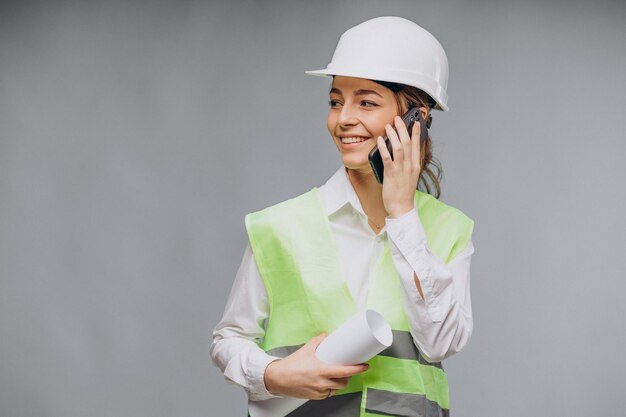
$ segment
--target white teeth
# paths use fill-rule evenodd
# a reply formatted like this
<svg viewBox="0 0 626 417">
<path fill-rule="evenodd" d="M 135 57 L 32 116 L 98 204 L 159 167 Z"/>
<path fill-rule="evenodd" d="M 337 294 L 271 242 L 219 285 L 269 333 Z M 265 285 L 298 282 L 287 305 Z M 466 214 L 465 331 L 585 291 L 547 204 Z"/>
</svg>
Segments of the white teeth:
<svg viewBox="0 0 626 417">
<path fill-rule="evenodd" d="M 341 140 L 342 143 L 346 144 L 362 142 L 366 140 L 367 140 L 367 138 L 359 137 L 342 137 Z"/>
</svg>

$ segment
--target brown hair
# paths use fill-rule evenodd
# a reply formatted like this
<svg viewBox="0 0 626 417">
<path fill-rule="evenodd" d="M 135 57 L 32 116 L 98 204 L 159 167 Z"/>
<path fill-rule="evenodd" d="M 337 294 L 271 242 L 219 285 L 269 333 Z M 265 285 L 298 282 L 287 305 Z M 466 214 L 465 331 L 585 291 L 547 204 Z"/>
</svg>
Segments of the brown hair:
<svg viewBox="0 0 626 417">
<path fill-rule="evenodd" d="M 417 189 L 432 195 L 438 199 L 441 193 L 441 189 L 440 182 L 442 178 L 443 170 L 440 162 L 432 155 L 432 141 L 429 133 L 425 142 L 421 148 L 421 154 L 420 163 L 422 167 L 418 182 Z M 411 106 L 424 107 L 427 109 L 426 124 L 429 128 L 432 122 L 432 116 L 430 113 L 434 103 L 430 96 L 421 90 L 415 87 L 399 84 L 375 81 L 389 88 L 393 91 L 401 115 L 405 113 Z"/>
</svg>

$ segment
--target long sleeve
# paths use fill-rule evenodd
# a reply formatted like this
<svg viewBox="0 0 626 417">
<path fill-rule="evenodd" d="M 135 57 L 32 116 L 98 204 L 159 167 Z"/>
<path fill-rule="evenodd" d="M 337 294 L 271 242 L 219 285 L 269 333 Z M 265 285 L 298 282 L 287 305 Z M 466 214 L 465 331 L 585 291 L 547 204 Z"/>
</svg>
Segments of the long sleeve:
<svg viewBox="0 0 626 417">
<path fill-rule="evenodd" d="M 224 374 L 225 379 L 243 387 L 250 400 L 257 401 L 277 397 L 267 391 L 264 381 L 264 375 L 265 369 L 269 363 L 279 358 L 266 354 L 259 346 L 259 342 L 264 334 L 263 324 L 269 313 L 269 307 L 266 290 L 261 278 L 249 242 L 234 281 L 222 318 L 213 331 L 213 341 L 209 351 L 214 364 L 220 368 Z"/>
<path fill-rule="evenodd" d="M 415 208 L 399 218 L 387 218 L 386 222 L 393 260 L 401 278 L 404 290 L 404 305 L 410 328 L 415 344 L 426 358 L 433 362 L 442 360 L 461 350 L 468 342 L 471 336 L 473 324 L 470 294 L 470 263 L 474 248 L 471 239 L 464 249 L 447 264 L 443 262 L 428 248 L 425 232 Z M 424 297 L 420 295 L 414 281 L 414 273 L 418 278 Z"/>
</svg>

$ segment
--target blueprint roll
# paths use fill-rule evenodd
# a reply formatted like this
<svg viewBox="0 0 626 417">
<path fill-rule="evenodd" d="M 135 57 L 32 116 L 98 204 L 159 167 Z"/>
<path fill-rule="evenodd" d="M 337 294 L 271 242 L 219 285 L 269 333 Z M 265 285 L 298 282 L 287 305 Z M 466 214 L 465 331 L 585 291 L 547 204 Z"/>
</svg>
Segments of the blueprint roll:
<svg viewBox="0 0 626 417">
<path fill-rule="evenodd" d="M 352 365 L 364 363 L 390 346 L 393 341 L 392 331 L 388 323 L 380 314 L 373 310 L 361 310 L 349 319 L 322 341 L 315 351 L 318 359 L 329 364 L 344 365 Z M 250 417 L 284 417 L 309 400 L 290 397 L 283 397 L 260 401 L 248 401 Z"/>
</svg>

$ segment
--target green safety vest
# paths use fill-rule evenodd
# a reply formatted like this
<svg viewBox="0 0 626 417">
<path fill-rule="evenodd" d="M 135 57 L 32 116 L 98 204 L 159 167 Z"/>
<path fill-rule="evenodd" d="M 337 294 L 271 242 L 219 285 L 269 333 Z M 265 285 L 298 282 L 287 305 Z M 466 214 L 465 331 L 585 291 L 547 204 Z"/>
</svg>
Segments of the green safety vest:
<svg viewBox="0 0 626 417">
<path fill-rule="evenodd" d="M 341 259 L 332 233 L 322 197 L 318 189 L 313 187 L 309 192 L 275 205 L 247 215 L 245 221 L 249 239 L 257 265 L 267 291 L 270 310 L 261 347 L 269 354 L 283 358 L 298 349 L 309 340 L 323 332 L 330 333 L 358 311 L 345 280 Z M 441 363 L 429 363 L 420 353 L 413 341 L 403 307 L 401 282 L 392 260 L 389 243 L 386 242 L 372 279 L 366 304 L 367 308 L 376 310 L 386 318 L 393 330 L 393 345 L 367 362 L 371 365 L 366 372 L 351 377 L 348 386 L 326 400 L 309 401 L 287 416 L 292 417 L 337 417 L 404 416 L 415 417 L 447 416 L 449 412 L 448 383 Z M 473 229 L 473 221 L 457 209 L 446 205 L 428 194 L 416 190 L 415 204 L 427 238 L 429 249 L 443 261 L 447 263 L 466 247 Z"/>
</svg>

